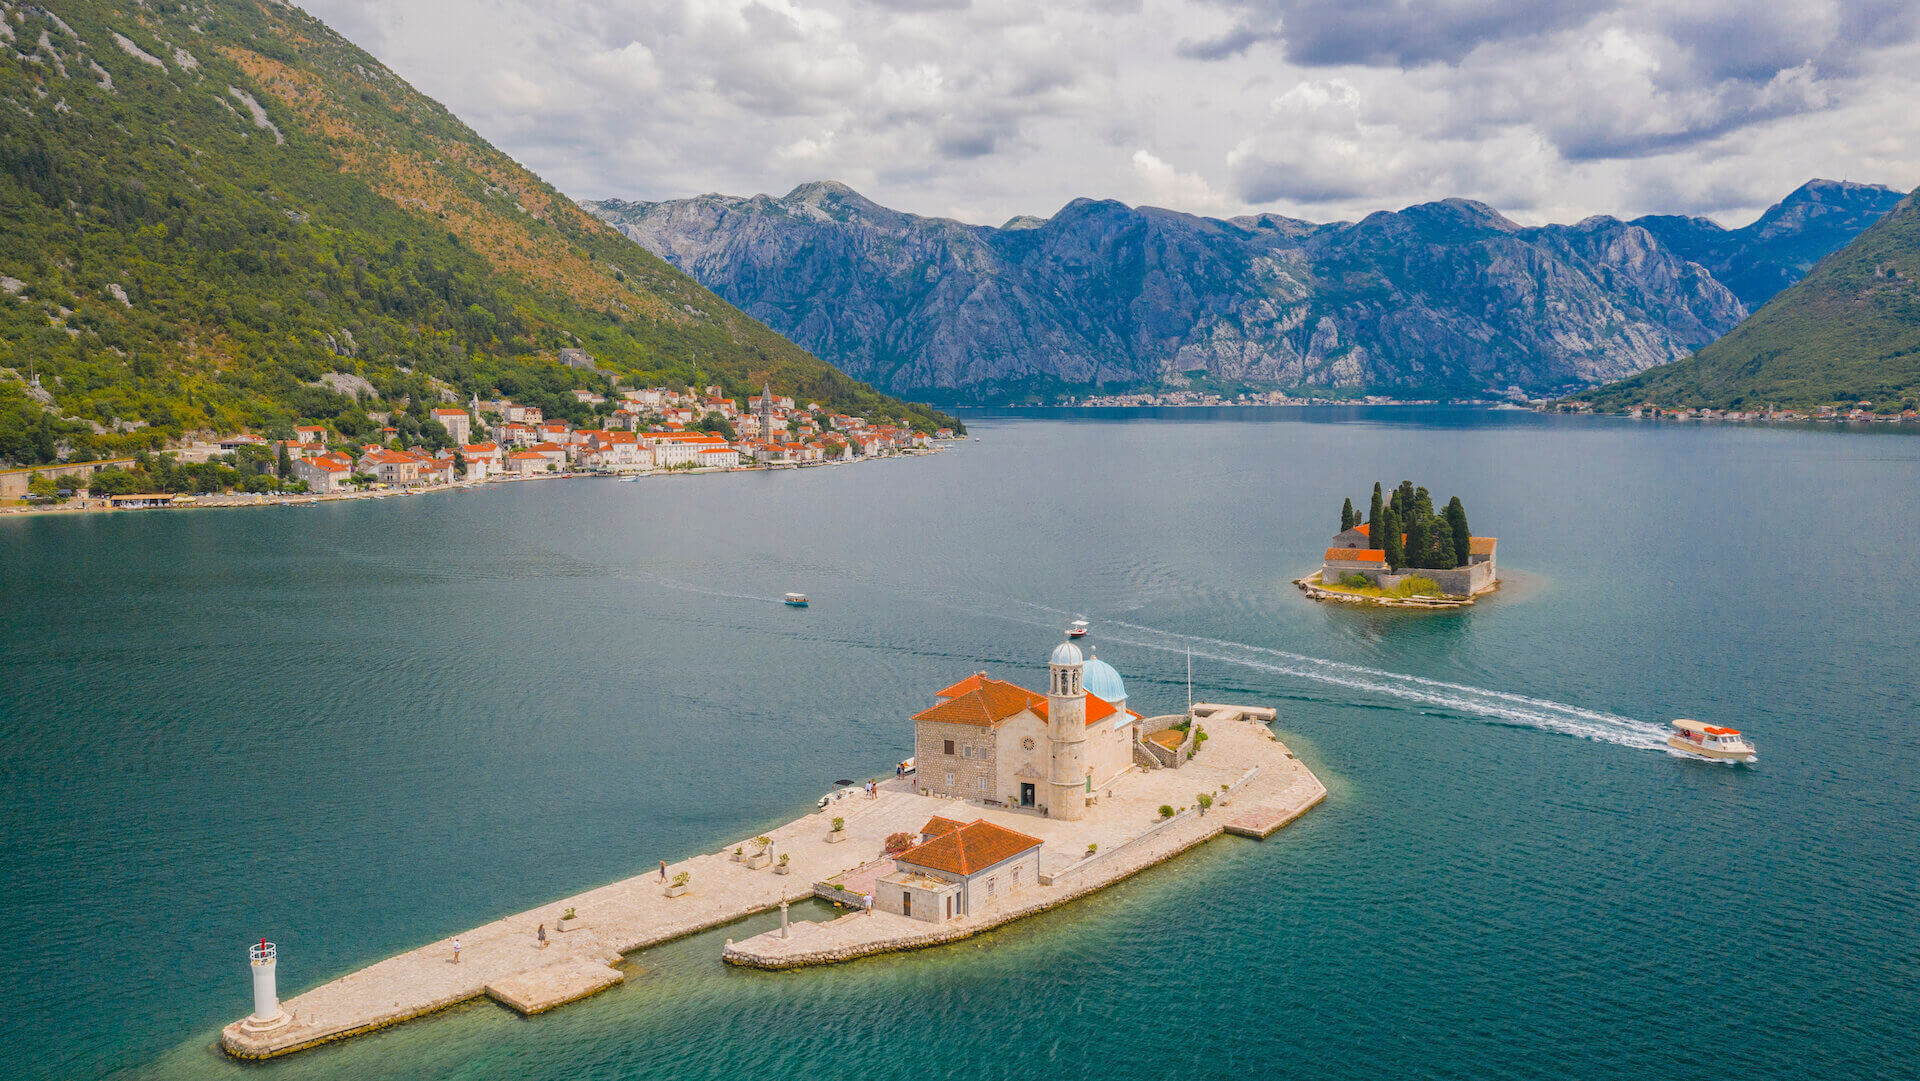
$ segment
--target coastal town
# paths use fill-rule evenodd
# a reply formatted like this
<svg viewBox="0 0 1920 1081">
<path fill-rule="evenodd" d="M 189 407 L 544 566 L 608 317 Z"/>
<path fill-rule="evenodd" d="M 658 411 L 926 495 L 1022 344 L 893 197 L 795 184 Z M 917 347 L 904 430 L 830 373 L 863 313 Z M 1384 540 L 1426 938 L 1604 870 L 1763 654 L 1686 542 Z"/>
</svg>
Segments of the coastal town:
<svg viewBox="0 0 1920 1081">
<path fill-rule="evenodd" d="M 545 416 L 541 408 L 498 397 L 430 407 L 408 441 L 390 413 L 368 414 L 380 427 L 375 439 L 351 440 L 325 425 L 299 425 L 275 438 L 254 431 L 195 441 L 162 455 L 0 472 L 0 500 L 26 500 L 26 509 L 136 509 L 265 503 L 408 493 L 501 481 L 589 475 L 624 476 L 817 466 L 929 451 L 959 438 L 951 427 L 924 432 L 838 413 L 763 389 L 742 403 L 710 385 L 703 390 L 654 387 L 614 391 L 613 398 L 585 389 L 570 392 L 604 420 L 592 427 Z M 139 482 L 163 472 L 211 466 L 160 491 Z"/>
<path fill-rule="evenodd" d="M 887 778 L 831 791 L 812 812 L 764 833 L 502 919 L 384 960 L 280 1002 L 277 946 L 266 938 L 248 949 L 254 1011 L 221 1031 L 220 1047 L 243 1060 L 275 1057 L 377 1030 L 473 999 L 488 997 L 524 1015 L 537 1014 L 623 983 L 629 954 L 777 908 L 780 927 L 723 945 L 720 959 L 745 968 L 780 969 L 825 964 L 956 941 L 1086 896 L 1224 834 L 1265 839 L 1326 798 L 1325 785 L 1272 733 L 1273 708 L 1193 702 L 1183 712 L 1148 717 L 1130 707 L 1125 681 L 1117 669 L 1069 640 L 1055 645 L 1046 659 L 1045 694 L 978 672 L 934 693 L 932 704 L 912 717 L 914 755 Z M 788 907 L 810 895 L 841 907 L 831 919 L 794 921 Z"/>
</svg>

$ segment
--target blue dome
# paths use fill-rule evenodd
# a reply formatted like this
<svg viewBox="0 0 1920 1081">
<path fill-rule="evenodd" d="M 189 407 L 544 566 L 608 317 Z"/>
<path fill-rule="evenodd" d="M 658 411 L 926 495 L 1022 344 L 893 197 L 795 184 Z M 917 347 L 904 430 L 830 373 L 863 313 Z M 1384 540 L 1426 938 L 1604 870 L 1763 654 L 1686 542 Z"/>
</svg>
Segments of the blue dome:
<svg viewBox="0 0 1920 1081">
<path fill-rule="evenodd" d="M 1119 703 L 1126 699 L 1127 693 L 1123 680 L 1115 668 L 1094 655 L 1084 662 L 1082 683 L 1086 691 L 1110 703 Z"/>
<path fill-rule="evenodd" d="M 1064 667 L 1077 666 L 1083 664 L 1083 657 L 1077 646 L 1070 642 L 1062 642 L 1053 651 L 1050 658 L 1050 665 Z"/>
</svg>

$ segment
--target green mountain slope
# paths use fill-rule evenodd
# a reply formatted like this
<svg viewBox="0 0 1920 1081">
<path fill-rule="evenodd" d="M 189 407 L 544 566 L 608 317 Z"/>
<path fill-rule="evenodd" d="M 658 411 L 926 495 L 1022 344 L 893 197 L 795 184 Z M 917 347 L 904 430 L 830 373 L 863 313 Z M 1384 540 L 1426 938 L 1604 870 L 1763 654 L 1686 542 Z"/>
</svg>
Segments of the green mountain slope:
<svg viewBox="0 0 1920 1081">
<path fill-rule="evenodd" d="M 1732 331 L 1686 359 L 1649 370 L 1584 396 L 1599 409 L 1618 410 L 1646 402 L 1675 407 L 1760 408 L 1768 405 L 1801 408 L 1866 400 L 1883 406 L 1920 396 L 1920 192 L 1915 192 L 1840 251 L 1819 262 L 1803 280 L 1783 292 Z"/>
<path fill-rule="evenodd" d="M 602 368 L 651 383 L 716 383 L 738 395 L 769 380 L 776 389 L 844 411 L 931 425 L 947 418 L 878 394 L 826 365 L 588 215 L 357 48 L 296 8 L 241 1 L 119 4 L 75 1 L 0 10 L 0 460 L 31 462 L 149 448 L 184 432 L 327 422 L 349 435 L 367 426 L 366 409 L 423 408 L 442 394 L 499 391 L 565 416 L 580 411 L 568 388 L 605 385 L 605 376 L 559 363 L 561 348 L 583 347 Z M 326 387 L 327 373 L 358 377 L 375 389 L 358 401 Z"/>
</svg>

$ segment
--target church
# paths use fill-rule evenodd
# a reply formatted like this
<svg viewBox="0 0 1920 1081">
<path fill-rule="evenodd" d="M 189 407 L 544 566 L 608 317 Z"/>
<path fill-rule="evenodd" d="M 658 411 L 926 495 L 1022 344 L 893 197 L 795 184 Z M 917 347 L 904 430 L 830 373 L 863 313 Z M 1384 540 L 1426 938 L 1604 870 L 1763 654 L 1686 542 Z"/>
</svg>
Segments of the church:
<svg viewBox="0 0 1920 1081">
<path fill-rule="evenodd" d="M 1032 808 L 1053 818 L 1080 820 L 1101 786 L 1132 767 L 1141 716 L 1127 708 L 1125 684 L 1111 664 L 1085 655 L 1069 640 L 1055 647 L 1049 660 L 1049 687 L 1045 696 L 979 672 L 936 693 L 936 704 L 914 716 L 917 787 L 923 795 L 977 800 L 1004 806 Z"/>
</svg>

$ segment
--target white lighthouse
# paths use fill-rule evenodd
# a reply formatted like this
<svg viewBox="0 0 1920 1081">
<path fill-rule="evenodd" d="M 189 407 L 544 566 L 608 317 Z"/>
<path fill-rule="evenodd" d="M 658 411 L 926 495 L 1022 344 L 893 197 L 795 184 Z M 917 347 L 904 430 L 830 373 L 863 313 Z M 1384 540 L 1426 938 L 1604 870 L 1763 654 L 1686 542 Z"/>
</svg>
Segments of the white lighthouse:
<svg viewBox="0 0 1920 1081">
<path fill-rule="evenodd" d="M 1050 754 L 1048 815 L 1068 820 L 1080 820 L 1085 816 L 1088 783 L 1086 756 L 1086 694 L 1083 684 L 1083 657 L 1077 646 L 1068 640 L 1057 646 L 1051 655 L 1048 703 L 1048 734 Z"/>
<path fill-rule="evenodd" d="M 261 1031 L 273 1029 L 285 1024 L 289 1019 L 278 1003 L 276 983 L 277 949 L 275 944 L 262 939 L 259 943 L 249 947 L 249 955 L 253 986 L 254 1012 L 242 1022 L 242 1026 L 251 1031 Z"/>
</svg>

